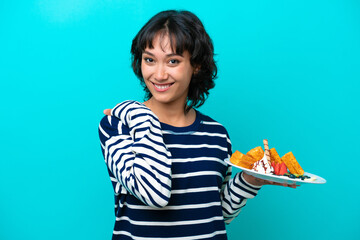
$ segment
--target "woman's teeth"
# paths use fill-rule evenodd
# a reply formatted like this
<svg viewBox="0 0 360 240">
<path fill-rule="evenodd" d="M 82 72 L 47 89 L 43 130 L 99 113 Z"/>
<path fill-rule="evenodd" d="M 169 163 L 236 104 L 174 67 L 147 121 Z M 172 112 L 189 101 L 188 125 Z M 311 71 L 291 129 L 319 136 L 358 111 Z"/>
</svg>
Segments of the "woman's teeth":
<svg viewBox="0 0 360 240">
<path fill-rule="evenodd" d="M 163 90 L 169 88 L 171 84 L 164 85 L 160 85 L 154 84 L 156 88 L 161 89 L 159 90 Z"/>
</svg>

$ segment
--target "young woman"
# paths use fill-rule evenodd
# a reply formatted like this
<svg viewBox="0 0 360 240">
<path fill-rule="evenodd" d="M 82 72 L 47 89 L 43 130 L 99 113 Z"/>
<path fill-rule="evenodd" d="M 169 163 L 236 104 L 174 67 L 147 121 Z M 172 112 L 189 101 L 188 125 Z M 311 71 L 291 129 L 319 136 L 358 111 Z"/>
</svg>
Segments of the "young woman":
<svg viewBox="0 0 360 240">
<path fill-rule="evenodd" d="M 248 199 L 255 197 L 261 185 L 270 183 L 253 177 L 244 173 L 238 173 L 231 179 L 231 168 L 223 161 L 232 154 L 231 143 L 226 129 L 219 123 L 195 109 L 204 103 L 210 89 L 214 87 L 214 79 L 217 73 L 212 42 L 199 19 L 193 14 L 187 11 L 170 11 L 159 13 L 149 20 L 134 38 L 131 49 L 133 70 L 143 86 L 146 93 L 146 101 L 142 103 L 134 101 L 124 101 L 111 110 L 104 111 L 108 115 L 101 120 L 99 131 L 102 149 L 115 194 L 115 211 L 116 219 L 112 239 L 142 239 L 146 240 L 173 239 L 227 239 L 225 225 L 235 218 Z"/>
</svg>

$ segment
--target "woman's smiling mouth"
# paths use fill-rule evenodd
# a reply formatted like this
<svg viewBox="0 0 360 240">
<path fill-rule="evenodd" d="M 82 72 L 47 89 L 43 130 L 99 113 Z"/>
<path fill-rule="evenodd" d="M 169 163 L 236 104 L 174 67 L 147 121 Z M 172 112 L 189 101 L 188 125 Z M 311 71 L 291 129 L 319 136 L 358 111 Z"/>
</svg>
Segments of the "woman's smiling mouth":
<svg viewBox="0 0 360 240">
<path fill-rule="evenodd" d="M 152 82 L 153 85 L 156 91 L 161 92 L 163 92 L 169 89 L 173 83 L 163 84 L 157 84 Z"/>
</svg>

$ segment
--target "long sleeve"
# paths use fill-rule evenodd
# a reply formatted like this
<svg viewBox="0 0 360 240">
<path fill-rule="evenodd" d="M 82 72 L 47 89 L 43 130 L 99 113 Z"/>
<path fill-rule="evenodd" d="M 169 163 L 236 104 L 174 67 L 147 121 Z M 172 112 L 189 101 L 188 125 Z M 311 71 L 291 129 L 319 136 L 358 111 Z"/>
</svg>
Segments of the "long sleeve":
<svg viewBox="0 0 360 240">
<path fill-rule="evenodd" d="M 105 116 L 101 121 L 99 127 L 99 134 L 103 153 L 105 161 L 109 170 L 122 187 L 126 188 L 126 191 L 135 196 L 145 204 L 154 207 L 162 207 L 167 205 L 170 197 L 171 189 L 171 155 L 164 143 L 159 120 L 151 111 L 142 104 L 134 101 L 126 101 L 117 105 L 112 111 L 112 116 Z"/>
<path fill-rule="evenodd" d="M 233 178 L 231 178 L 232 172 L 232 166 L 228 166 L 227 170 L 226 175 L 223 182 L 221 192 L 221 198 L 222 210 L 225 223 L 230 223 L 240 212 L 242 208 L 246 205 L 247 199 L 254 198 L 257 194 L 261 187 L 252 185 L 245 181 L 242 175 L 242 172 L 237 173 Z M 232 152 L 232 146 L 229 135 L 227 133 L 227 146 L 228 151 L 227 153 L 229 159 Z"/>
<path fill-rule="evenodd" d="M 238 173 L 230 180 L 232 169 L 231 165 L 228 168 L 227 176 L 224 182 L 223 187 L 221 194 L 223 214 L 225 222 L 230 223 L 240 212 L 242 207 L 246 205 L 247 200 L 255 197 L 260 189 L 259 186 L 252 185 L 246 182 L 243 177 L 241 172 Z"/>
</svg>

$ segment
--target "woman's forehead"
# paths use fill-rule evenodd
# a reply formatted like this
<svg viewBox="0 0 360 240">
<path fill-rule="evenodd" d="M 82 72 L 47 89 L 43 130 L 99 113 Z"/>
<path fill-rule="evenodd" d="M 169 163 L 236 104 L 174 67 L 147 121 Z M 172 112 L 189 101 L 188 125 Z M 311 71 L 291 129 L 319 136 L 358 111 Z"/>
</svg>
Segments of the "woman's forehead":
<svg viewBox="0 0 360 240">
<path fill-rule="evenodd" d="M 180 49 L 177 45 L 176 37 L 170 33 L 164 30 L 160 30 L 162 31 L 157 32 L 152 39 L 148 39 L 147 43 L 144 50 L 147 49 L 153 49 L 159 47 L 162 51 L 180 55 L 186 50 L 180 47 Z"/>
</svg>

